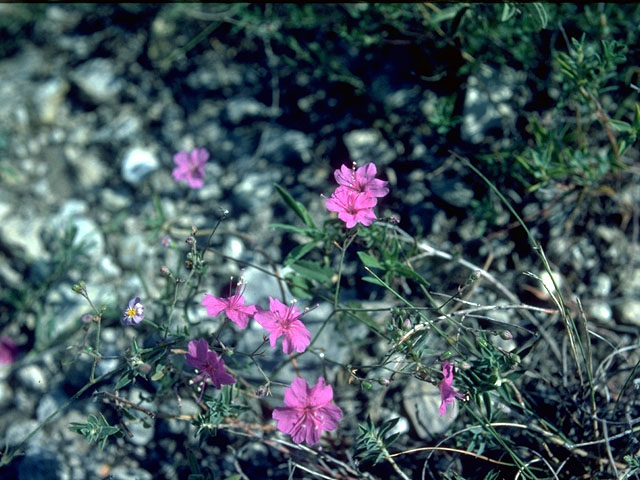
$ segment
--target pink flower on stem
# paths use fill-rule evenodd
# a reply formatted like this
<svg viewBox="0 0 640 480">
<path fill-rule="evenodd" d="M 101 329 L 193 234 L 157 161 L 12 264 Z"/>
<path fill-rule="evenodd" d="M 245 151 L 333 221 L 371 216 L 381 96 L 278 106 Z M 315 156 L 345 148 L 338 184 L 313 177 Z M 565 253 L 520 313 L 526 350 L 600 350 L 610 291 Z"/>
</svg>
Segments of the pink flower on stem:
<svg viewBox="0 0 640 480">
<path fill-rule="evenodd" d="M 235 323 L 242 329 L 246 328 L 249 321 L 249 317 L 253 316 L 257 311 L 256 305 L 245 305 L 243 296 L 244 290 L 242 287 L 242 278 L 237 285 L 235 294 L 225 298 L 216 298 L 209 294 L 205 294 L 202 304 L 206 307 L 207 314 L 214 317 L 224 311 L 228 318 Z"/>
<path fill-rule="evenodd" d="M 371 197 L 383 197 L 389 193 L 389 189 L 385 186 L 389 182 L 374 178 L 377 172 L 376 165 L 371 162 L 367 163 L 356 170 L 355 161 L 351 169 L 345 165 L 342 165 L 341 168 L 334 171 L 334 176 L 337 183 L 341 186 L 348 187 L 357 192 L 367 194 Z"/>
<path fill-rule="evenodd" d="M 2 336 L 0 339 L 0 364 L 4 364 L 8 365 L 14 362 L 18 356 L 19 348 L 11 338 L 7 336 Z"/>
<path fill-rule="evenodd" d="M 377 202 L 376 198 L 368 195 L 367 193 L 359 193 L 349 187 L 339 186 L 325 202 L 325 205 L 328 210 L 338 213 L 338 218 L 346 223 L 346 228 L 352 228 L 359 222 L 365 226 L 369 226 L 377 219 L 373 209 Z"/>
<path fill-rule="evenodd" d="M 140 297 L 135 297 L 130 300 L 127 308 L 125 309 L 122 320 L 122 323 L 127 326 L 137 325 L 139 323 L 144 319 L 144 307 L 141 302 Z"/>
<path fill-rule="evenodd" d="M 294 349 L 299 353 L 303 353 L 310 343 L 311 335 L 309 331 L 299 319 L 301 315 L 299 311 L 294 305 L 288 306 L 276 299 L 270 297 L 270 311 L 260 311 L 255 314 L 256 321 L 264 328 L 270 332 L 270 344 L 271 348 L 275 348 L 276 342 L 280 336 L 284 336 L 283 341 L 283 349 L 284 353 L 288 354 L 292 353 Z"/>
<path fill-rule="evenodd" d="M 305 441 L 308 445 L 313 445 L 319 442 L 322 432 L 335 430 L 343 416 L 341 409 L 336 405 L 331 403 L 333 396 L 333 391 L 331 385 L 325 385 L 325 379 L 320 377 L 314 387 L 310 388 L 305 380 L 301 378 L 296 378 L 289 387 L 285 389 L 284 401 L 285 407 L 278 407 L 274 409 L 272 416 L 277 422 L 277 428 L 281 431 L 291 435 L 294 442 L 299 443 Z"/>
<path fill-rule="evenodd" d="M 454 366 L 446 360 L 442 364 L 443 378 L 440 384 L 441 399 L 440 412 L 440 416 L 444 417 L 447 411 L 447 406 L 450 404 L 455 403 L 455 398 L 461 399 L 465 397 L 455 390 L 452 385 L 454 375 L 453 377 Z"/>
<path fill-rule="evenodd" d="M 218 390 L 224 385 L 231 385 L 237 381 L 225 370 L 225 363 L 216 353 L 210 350 L 208 342 L 204 339 L 198 340 L 191 340 L 188 345 L 188 351 L 190 352 L 185 355 L 187 364 L 196 368 L 197 375 L 193 380 L 194 383 L 202 382 L 202 389 L 200 398 L 201 400 L 208 379 Z"/>
<path fill-rule="evenodd" d="M 204 184 L 205 167 L 206 163 L 209 158 L 209 152 L 203 148 L 196 148 L 190 152 L 181 151 L 174 155 L 173 159 L 177 166 L 172 172 L 174 179 L 180 182 L 186 182 L 191 189 L 200 189 Z"/>
</svg>

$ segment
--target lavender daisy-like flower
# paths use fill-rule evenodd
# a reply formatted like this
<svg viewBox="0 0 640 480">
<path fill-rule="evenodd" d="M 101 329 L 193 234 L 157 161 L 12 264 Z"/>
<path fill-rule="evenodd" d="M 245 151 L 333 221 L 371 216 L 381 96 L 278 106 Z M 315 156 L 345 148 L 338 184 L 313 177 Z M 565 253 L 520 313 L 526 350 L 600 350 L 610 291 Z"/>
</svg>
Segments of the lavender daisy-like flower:
<svg viewBox="0 0 640 480">
<path fill-rule="evenodd" d="M 130 300 L 128 305 L 123 314 L 122 323 L 127 326 L 138 325 L 144 318 L 144 307 L 141 302 L 140 297 L 135 297 Z"/>
<path fill-rule="evenodd" d="M 309 331 L 299 319 L 301 313 L 294 305 L 288 306 L 270 296 L 270 310 L 257 312 L 254 317 L 261 326 L 270 332 L 270 344 L 271 348 L 275 348 L 276 342 L 279 337 L 283 335 L 283 349 L 284 353 L 289 354 L 295 350 L 299 353 L 303 353 L 310 343 L 311 335 Z"/>
<path fill-rule="evenodd" d="M 285 406 L 275 408 L 271 417 L 278 421 L 277 428 L 284 433 L 290 434 L 295 443 L 305 442 L 310 445 L 318 443 L 323 431 L 332 431 L 336 429 L 343 416 L 341 409 L 336 405 L 331 403 L 333 399 L 333 391 L 331 386 L 325 384 L 324 378 L 320 377 L 314 387 L 310 388 L 305 380 L 301 378 L 296 378 L 289 387 L 285 389 L 284 402 Z"/>
</svg>

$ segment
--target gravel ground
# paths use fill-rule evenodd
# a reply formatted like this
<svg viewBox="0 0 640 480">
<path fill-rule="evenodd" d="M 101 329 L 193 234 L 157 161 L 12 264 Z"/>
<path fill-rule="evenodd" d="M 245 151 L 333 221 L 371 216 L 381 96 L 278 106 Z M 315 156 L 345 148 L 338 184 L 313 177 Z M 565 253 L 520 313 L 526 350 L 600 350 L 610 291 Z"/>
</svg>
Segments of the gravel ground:
<svg viewBox="0 0 640 480">
<path fill-rule="evenodd" d="M 84 279 L 94 302 L 118 311 L 135 292 L 162 291 L 161 266 L 178 264 L 186 249 L 160 249 L 161 236 L 148 233 L 159 203 L 172 224 L 173 241 L 181 246 L 193 225 L 210 229 L 225 209 L 231 213 L 212 242 L 217 252 L 242 261 L 266 266 L 265 255 L 279 263 L 296 242 L 269 224 L 298 222 L 276 193 L 274 183 L 282 185 L 320 221 L 327 216 L 321 195 L 332 192 L 332 171 L 342 163 L 374 161 L 392 192 L 380 205 L 379 216 L 399 216 L 401 227 L 412 233 L 421 232 L 433 246 L 487 268 L 524 302 L 549 305 L 545 291 L 521 272 L 542 270 L 526 239 L 509 214 L 475 175 L 446 153 L 448 144 L 423 126 L 438 97 L 407 72 L 410 57 L 392 56 L 386 64 L 374 60 L 364 76 L 368 96 L 352 98 L 337 85 L 320 85 L 291 69 L 264 38 L 241 36 L 226 24 L 185 52 L 183 48 L 209 25 L 194 6 L 186 22 L 169 6 L 50 5 L 28 7 L 37 18 L 6 43 L 0 63 L 0 276 L 4 300 L 0 308 L 0 333 L 13 337 L 22 352 L 17 363 L 0 368 L 0 438 L 13 447 L 84 384 L 91 363 L 78 353 L 80 318 L 88 311 L 86 303 L 70 290 L 74 282 Z M 511 194 L 545 250 L 568 298 L 579 297 L 595 329 L 615 329 L 621 340 L 633 338 L 640 322 L 640 251 L 637 247 L 640 188 L 637 168 L 611 180 L 613 190 L 586 198 L 574 209 L 578 193 L 563 198 L 561 187 L 549 187 L 521 199 Z M 2 470 L 2 478 L 39 479 L 117 479 L 186 478 L 186 455 L 194 441 L 194 428 L 187 423 L 159 418 L 148 428 L 136 428 L 131 438 L 110 442 L 102 452 L 67 427 L 99 409 L 100 403 L 86 394 L 27 442 L 26 454 Z M 518 72 L 487 69 L 464 84 L 467 99 L 457 145 L 464 152 L 490 145 L 497 124 L 506 143 L 517 120 L 515 112 L 526 102 Z M 247 478 L 288 478 L 286 462 L 262 443 L 245 442 L 220 431 L 199 463 L 227 476 L 242 471 Z M 419 381 L 388 394 L 384 412 L 401 415 L 400 429 L 419 439 L 447 425 L 424 425 L 408 406 L 392 412 L 393 400 L 417 396 L 428 413 L 436 410 L 440 398 Z M 202 146 L 211 152 L 204 188 L 194 192 L 172 180 L 173 153 Z M 426 268 L 434 291 L 453 292 L 471 273 L 454 262 L 434 263 Z M 103 330 L 103 352 L 115 354 L 128 346 L 132 338 L 114 318 Z M 263 302 L 276 285 L 249 268 L 246 274 L 255 293 L 250 302 Z M 238 262 L 220 259 L 213 271 L 210 285 L 226 285 L 230 276 L 240 274 Z M 348 345 L 331 341 L 332 333 L 326 333 L 326 352 L 338 361 L 351 362 Z M 60 257 L 69 226 L 77 229 L 73 246 L 87 245 L 64 263 Z M 490 225 L 472 214 L 480 201 L 494 199 L 495 217 Z M 177 413 L 175 398 L 158 398 L 148 407 L 169 415 Z M 337 387 L 344 410 L 358 416 L 356 395 Z M 261 330 L 249 329 L 237 348 L 261 342 Z M 501 302 L 500 294 L 489 287 L 478 294 L 487 305 Z M 146 394 L 144 384 L 127 390 L 127 398 L 135 402 Z M 312 333 L 327 313 L 320 308 L 309 317 Z M 367 295 L 366 287 L 353 282 L 344 295 Z M 184 398 L 179 413 L 195 413 L 197 404 Z M 364 60 L 346 57 L 356 72 Z M 481 84 L 500 98 L 483 98 Z M 319 367 L 312 359 L 300 368 L 313 371 Z M 100 374 L 114 367 L 107 361 L 99 363 Z M 16 7 L 0 4 L 0 15 Z"/>
</svg>

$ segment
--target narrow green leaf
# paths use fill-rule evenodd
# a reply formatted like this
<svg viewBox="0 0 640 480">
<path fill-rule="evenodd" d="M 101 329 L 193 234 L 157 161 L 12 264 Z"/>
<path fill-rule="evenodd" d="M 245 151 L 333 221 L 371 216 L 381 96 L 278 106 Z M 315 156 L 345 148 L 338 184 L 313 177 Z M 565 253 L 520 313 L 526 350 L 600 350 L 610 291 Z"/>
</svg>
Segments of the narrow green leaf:
<svg viewBox="0 0 640 480">
<path fill-rule="evenodd" d="M 295 263 L 302 258 L 308 253 L 316 246 L 316 242 L 312 241 L 304 244 L 299 245 L 292 249 L 286 257 L 283 262 L 285 266 L 287 266 Z"/>
<path fill-rule="evenodd" d="M 623 133 L 632 133 L 634 129 L 633 129 L 632 125 L 626 122 L 613 119 L 608 120 L 612 126 L 618 131 L 619 131 Z"/>
<path fill-rule="evenodd" d="M 317 262 L 301 260 L 291 266 L 294 271 L 303 277 L 323 283 L 326 283 L 330 281 L 334 274 L 333 269 L 324 266 Z"/>
<path fill-rule="evenodd" d="M 310 236 L 310 231 L 306 229 L 304 229 L 290 225 L 277 223 L 270 224 L 271 229 L 272 228 L 277 228 L 294 233 Z"/>
<path fill-rule="evenodd" d="M 316 229 L 316 226 L 304 205 L 297 201 L 282 187 L 274 183 L 275 188 L 283 199 L 294 211 L 308 227 Z"/>
<path fill-rule="evenodd" d="M 114 390 L 118 390 L 129 384 L 132 380 L 132 374 L 130 371 L 126 371 L 121 377 L 117 383 Z"/>
<path fill-rule="evenodd" d="M 356 252 L 364 265 L 370 268 L 375 268 L 380 269 L 384 268 L 382 264 L 380 264 L 376 258 L 369 254 L 363 251 Z"/>
<path fill-rule="evenodd" d="M 385 284 L 373 277 L 368 276 L 364 276 L 363 278 L 362 276 L 362 280 L 366 282 L 385 287 Z"/>
</svg>

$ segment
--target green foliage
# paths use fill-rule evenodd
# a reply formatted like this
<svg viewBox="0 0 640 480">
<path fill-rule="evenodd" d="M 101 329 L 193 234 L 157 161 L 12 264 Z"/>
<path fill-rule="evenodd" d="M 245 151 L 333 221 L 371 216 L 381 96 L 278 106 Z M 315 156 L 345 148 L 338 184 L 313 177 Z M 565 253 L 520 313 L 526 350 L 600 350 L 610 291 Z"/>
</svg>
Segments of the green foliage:
<svg viewBox="0 0 640 480">
<path fill-rule="evenodd" d="M 88 441 L 97 443 L 100 449 L 103 450 L 108 440 L 111 435 L 117 435 L 122 436 L 122 432 L 120 431 L 119 427 L 110 425 L 102 414 L 98 413 L 97 415 L 90 414 L 87 419 L 87 423 L 71 423 L 69 428 L 73 432 L 77 433 L 86 437 Z"/>
<path fill-rule="evenodd" d="M 362 462 L 372 462 L 374 465 L 385 459 L 389 458 L 388 447 L 398 438 L 399 434 L 390 432 L 398 423 L 399 418 L 390 419 L 383 422 L 380 427 L 376 427 L 375 423 L 369 418 L 365 424 L 359 424 L 359 434 L 356 440 L 356 455 Z"/>
<path fill-rule="evenodd" d="M 209 437 L 216 435 L 218 427 L 225 419 L 237 417 L 245 408 L 233 401 L 233 387 L 224 386 L 220 395 L 216 399 L 204 401 L 208 408 L 204 413 L 200 413 L 196 415 L 193 421 L 194 426 L 197 428 L 196 433 L 202 442 Z"/>
</svg>

